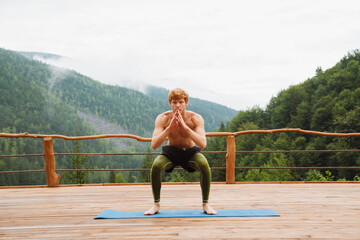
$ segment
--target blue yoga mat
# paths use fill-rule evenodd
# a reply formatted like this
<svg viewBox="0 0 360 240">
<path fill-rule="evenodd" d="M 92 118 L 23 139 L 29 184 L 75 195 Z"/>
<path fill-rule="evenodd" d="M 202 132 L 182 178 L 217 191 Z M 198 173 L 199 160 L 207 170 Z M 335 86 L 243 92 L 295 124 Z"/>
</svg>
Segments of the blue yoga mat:
<svg viewBox="0 0 360 240">
<path fill-rule="evenodd" d="M 109 210 L 105 210 L 93 219 L 120 219 L 143 218 L 180 218 L 203 217 L 277 217 L 281 216 L 274 211 L 275 210 L 269 209 L 222 209 L 220 210 L 215 210 L 219 213 L 216 215 L 210 215 L 206 214 L 201 210 L 162 210 L 158 213 L 153 215 L 144 215 L 144 211 L 125 211 Z"/>
</svg>

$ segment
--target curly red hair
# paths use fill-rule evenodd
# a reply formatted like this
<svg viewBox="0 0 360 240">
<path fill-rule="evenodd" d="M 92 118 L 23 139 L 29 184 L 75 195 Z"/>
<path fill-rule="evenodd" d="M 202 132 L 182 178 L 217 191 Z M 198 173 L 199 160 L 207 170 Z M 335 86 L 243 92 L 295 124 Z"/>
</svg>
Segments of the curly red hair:
<svg viewBox="0 0 360 240">
<path fill-rule="evenodd" d="M 184 102 L 188 102 L 189 96 L 189 94 L 184 90 L 180 88 L 176 88 L 172 90 L 169 92 L 168 99 L 169 97 L 169 102 L 171 102 L 174 98 L 174 100 L 183 99 L 186 101 Z"/>
</svg>

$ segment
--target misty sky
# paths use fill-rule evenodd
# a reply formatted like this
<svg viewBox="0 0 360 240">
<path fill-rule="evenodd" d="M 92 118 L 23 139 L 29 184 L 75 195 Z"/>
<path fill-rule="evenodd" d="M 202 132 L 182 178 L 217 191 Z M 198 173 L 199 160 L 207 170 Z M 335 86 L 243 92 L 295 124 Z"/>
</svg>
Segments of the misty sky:
<svg viewBox="0 0 360 240">
<path fill-rule="evenodd" d="M 182 87 L 189 91 L 191 96 L 213 101 L 238 110 L 245 110 L 256 105 L 265 108 L 272 96 L 276 96 L 279 91 L 314 76 L 316 68 L 320 66 L 324 70 L 333 66 L 350 51 L 360 48 L 360 1 L 356 0 L 253 0 L 249 1 L 233 0 L 119 0 L 115 1 L 65 0 L 0 0 L 0 47 L 11 50 L 47 52 L 67 57 L 53 64 L 73 69 L 104 83 L 129 87 L 142 90 L 146 84 L 150 84 L 167 88 Z"/>
</svg>

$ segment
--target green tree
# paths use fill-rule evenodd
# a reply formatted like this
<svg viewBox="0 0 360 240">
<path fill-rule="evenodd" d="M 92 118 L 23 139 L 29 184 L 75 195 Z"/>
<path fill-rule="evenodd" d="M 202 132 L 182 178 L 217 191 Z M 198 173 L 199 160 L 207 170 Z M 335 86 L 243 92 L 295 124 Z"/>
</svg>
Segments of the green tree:
<svg viewBox="0 0 360 240">
<path fill-rule="evenodd" d="M 116 175 L 114 171 L 111 171 L 109 175 L 109 183 L 115 183 L 116 181 Z"/>
<path fill-rule="evenodd" d="M 292 115 L 291 119 L 291 123 L 290 126 L 296 128 L 306 129 L 310 129 L 311 115 L 311 108 L 309 103 L 305 101 L 303 101 L 297 106 L 296 111 L 296 115 Z"/>
<path fill-rule="evenodd" d="M 78 171 L 68 171 L 63 174 L 64 180 L 65 181 L 71 184 L 84 184 L 88 182 L 87 178 L 88 176 L 88 172 L 86 171 L 80 171 L 78 170 L 85 169 L 86 169 L 84 165 L 86 160 L 89 158 L 87 155 L 76 155 L 71 157 L 70 162 L 70 166 L 72 169 L 76 169 Z M 75 149 L 74 153 L 79 154 L 81 153 L 80 141 L 75 139 L 74 144 L 74 149 Z"/>
<path fill-rule="evenodd" d="M 88 182 L 88 172 L 86 171 L 80 171 L 78 170 L 85 169 L 85 163 L 89 156 L 85 155 L 80 155 L 81 151 L 80 140 L 75 140 L 73 145 L 74 149 L 74 153 L 76 153 L 76 155 L 71 157 L 70 162 L 70 166 L 73 170 L 74 169 L 78 171 L 69 171 L 65 172 L 63 176 L 65 179 L 65 181 L 67 181 L 72 184 L 84 184 Z M 78 136 L 78 123 L 76 119 L 76 136 Z"/>
<path fill-rule="evenodd" d="M 142 169 L 151 169 L 154 159 L 153 155 L 150 155 L 151 152 L 152 154 L 152 150 L 150 146 L 148 146 L 147 151 L 148 155 L 145 155 L 142 166 Z M 150 176 L 149 171 L 141 171 L 139 178 L 139 181 L 142 182 L 150 182 Z"/>
<path fill-rule="evenodd" d="M 245 178 L 247 182 L 248 181 L 289 181 L 293 180 L 290 170 L 284 169 L 254 169 L 249 171 Z M 269 160 L 265 165 L 264 163 L 263 167 L 287 167 L 289 166 L 287 162 L 287 160 L 284 154 L 277 154 L 278 156 L 273 155 L 271 160 Z"/>
<path fill-rule="evenodd" d="M 313 169 L 309 170 L 306 174 L 306 176 L 304 180 L 305 181 L 326 181 L 326 179 L 320 172 L 320 171 Z"/>
<path fill-rule="evenodd" d="M 125 183 L 126 182 L 122 174 L 123 173 L 119 173 L 116 175 L 115 182 L 118 183 Z"/>
<path fill-rule="evenodd" d="M 127 178 L 127 182 L 131 183 L 135 183 L 137 179 L 136 176 L 134 176 L 132 171 L 130 171 Z"/>
</svg>

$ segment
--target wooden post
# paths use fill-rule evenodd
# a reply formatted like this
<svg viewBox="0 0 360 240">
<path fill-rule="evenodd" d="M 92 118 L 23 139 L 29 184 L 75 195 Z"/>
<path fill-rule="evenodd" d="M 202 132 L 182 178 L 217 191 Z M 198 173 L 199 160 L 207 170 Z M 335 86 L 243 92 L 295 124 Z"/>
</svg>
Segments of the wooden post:
<svg viewBox="0 0 360 240">
<path fill-rule="evenodd" d="M 50 137 L 46 137 L 42 140 L 44 140 L 44 147 L 45 163 L 46 175 L 47 179 L 48 187 L 55 187 L 59 186 L 60 176 L 61 175 L 56 174 L 55 167 L 55 158 L 53 148 L 53 139 Z"/>
<path fill-rule="evenodd" d="M 226 183 L 229 184 L 234 184 L 235 182 L 235 148 L 236 150 L 235 143 L 235 136 L 233 135 L 229 135 L 231 136 L 227 136 L 227 144 L 226 163 Z"/>
</svg>

